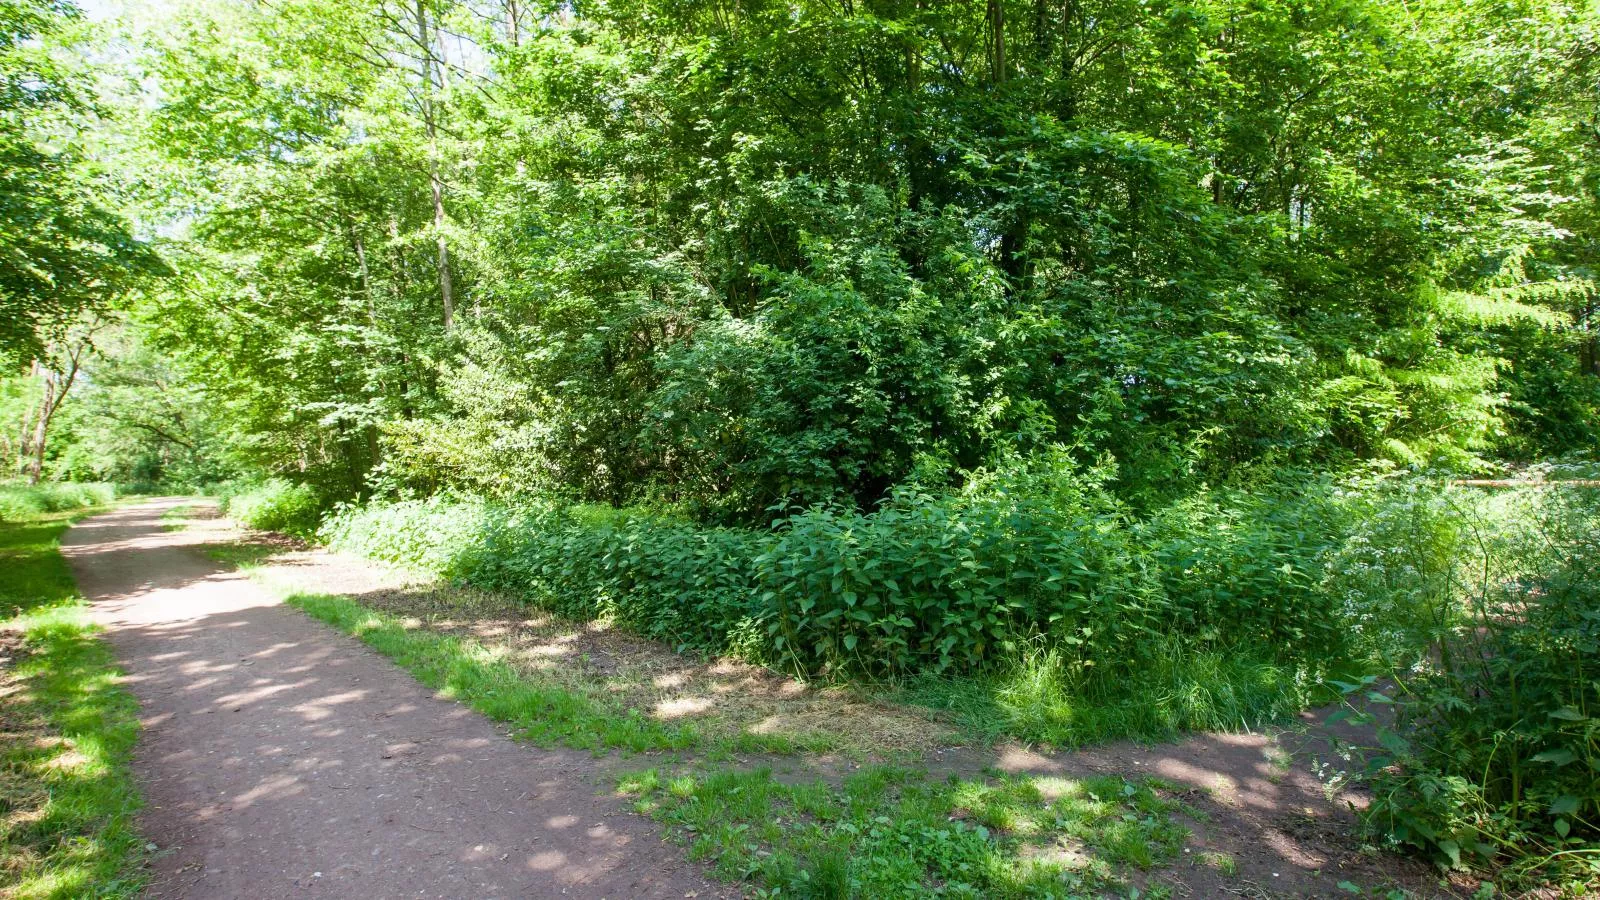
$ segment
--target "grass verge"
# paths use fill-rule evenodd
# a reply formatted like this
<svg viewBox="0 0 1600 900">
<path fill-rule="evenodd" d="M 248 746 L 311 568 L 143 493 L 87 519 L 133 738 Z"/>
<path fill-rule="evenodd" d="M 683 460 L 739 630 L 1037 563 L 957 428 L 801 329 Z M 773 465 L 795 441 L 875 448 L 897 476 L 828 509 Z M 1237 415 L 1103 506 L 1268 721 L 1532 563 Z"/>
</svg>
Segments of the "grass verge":
<svg viewBox="0 0 1600 900">
<path fill-rule="evenodd" d="M 634 751 L 687 749 L 696 745 L 699 737 L 692 725 L 668 725 L 654 720 L 636 710 L 618 710 L 577 692 L 527 679 L 498 652 L 473 641 L 409 626 L 396 617 L 370 610 L 345 597 L 290 593 L 285 602 L 353 636 L 393 660 L 427 686 L 465 704 L 492 719 L 510 724 L 516 736 L 543 746 L 558 744 L 596 751 L 619 749 Z"/>
<path fill-rule="evenodd" d="M 1104 679 L 1065 677 L 1066 668 L 1050 651 L 1023 654 L 1015 665 L 996 674 L 950 678 L 930 675 L 908 681 L 895 692 L 898 701 L 939 710 L 952 717 L 962 730 L 988 741 L 1010 738 L 1069 748 L 1125 739 L 1149 742 L 1173 740 L 1190 731 L 1250 731 L 1270 723 L 1291 721 L 1302 709 L 1334 699 L 1332 690 L 1322 686 L 1320 676 L 1308 670 L 1215 653 L 1172 652 L 1135 674 L 1110 683 Z"/>
<path fill-rule="evenodd" d="M 0 572 L 0 666 L 0 884 L 0 897 L 17 898 L 133 897 L 142 888 L 142 843 L 132 824 L 139 802 L 128 763 L 138 730 L 137 704 L 116 682 L 117 673 L 110 650 L 96 636 L 59 550 L 59 538 L 76 512 L 32 516 L 27 521 L 0 523 Z"/>
<path fill-rule="evenodd" d="M 866 767 L 837 785 L 821 780 L 786 785 L 765 769 L 665 776 L 656 768 L 624 776 L 618 789 L 636 798 L 635 809 L 664 823 L 689 849 L 690 858 L 709 862 L 718 878 L 762 884 L 757 897 L 1069 897 L 1124 892 L 1155 898 L 1170 896 L 1170 889 L 1145 877 L 1139 889 L 1123 873 L 1141 872 L 1176 858 L 1189 832 L 1172 818 L 1181 810 L 1199 816 L 1172 797 L 1173 787 L 1154 780 L 1134 782 L 1119 778 L 1004 777 L 934 782 L 918 768 Z"/>
</svg>

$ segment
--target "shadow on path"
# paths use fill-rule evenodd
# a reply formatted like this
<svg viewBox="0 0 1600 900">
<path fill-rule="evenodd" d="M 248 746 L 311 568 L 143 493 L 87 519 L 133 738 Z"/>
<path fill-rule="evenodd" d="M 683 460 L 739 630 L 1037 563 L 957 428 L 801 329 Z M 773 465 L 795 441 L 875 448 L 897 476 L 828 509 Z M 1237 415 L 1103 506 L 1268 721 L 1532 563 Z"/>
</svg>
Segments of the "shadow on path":
<svg viewBox="0 0 1600 900">
<path fill-rule="evenodd" d="M 160 897 L 676 897 L 721 894 L 644 820 L 627 814 L 621 800 L 596 793 L 597 762 L 585 754 L 516 745 L 476 713 L 433 694 L 374 652 L 280 604 L 267 590 L 207 559 L 184 533 L 163 531 L 161 514 L 188 501 L 166 498 L 94 517 L 70 529 L 62 549 L 127 673 L 126 684 L 141 703 L 143 727 L 134 767 L 146 803 L 140 829 L 159 848 L 150 895 Z"/>
</svg>

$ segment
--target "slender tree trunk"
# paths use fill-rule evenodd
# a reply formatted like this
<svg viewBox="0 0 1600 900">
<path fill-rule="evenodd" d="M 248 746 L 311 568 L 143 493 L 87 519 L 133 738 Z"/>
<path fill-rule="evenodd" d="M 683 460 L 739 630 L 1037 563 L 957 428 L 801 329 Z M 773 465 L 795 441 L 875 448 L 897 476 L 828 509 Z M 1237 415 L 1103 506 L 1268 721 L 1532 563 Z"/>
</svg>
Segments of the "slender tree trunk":
<svg viewBox="0 0 1600 900">
<path fill-rule="evenodd" d="M 987 17 L 990 31 L 991 79 L 996 84 L 1002 84 L 1007 77 L 1005 22 L 1003 0 L 988 0 Z"/>
<path fill-rule="evenodd" d="M 450 266 L 450 256 L 444 230 L 446 218 L 435 112 L 435 65 L 425 0 L 416 0 L 415 7 L 418 31 L 418 42 L 423 54 L 421 68 L 423 85 L 422 98 L 422 113 L 429 144 L 429 169 L 440 293 L 444 326 L 448 330 L 453 326 L 454 314 L 453 283 Z"/>
<path fill-rule="evenodd" d="M 375 307 L 375 298 L 371 284 L 370 271 L 366 250 L 358 228 L 351 224 L 349 232 L 353 248 L 357 258 L 359 275 L 370 325 L 376 326 L 377 322 Z"/>
<path fill-rule="evenodd" d="M 29 465 L 28 461 L 32 455 L 33 437 L 35 429 L 34 418 L 38 411 L 37 406 L 29 406 L 24 408 L 19 425 L 15 456 L 12 463 L 14 473 L 22 474 L 28 471 Z M 40 362 L 36 358 L 30 365 L 30 378 L 40 378 L 42 374 Z"/>
<path fill-rule="evenodd" d="M 86 336 L 79 344 L 66 349 L 68 367 L 64 373 L 58 372 L 51 367 L 36 363 L 38 370 L 43 378 L 41 397 L 32 437 L 32 459 L 29 466 L 29 482 L 36 485 L 41 479 L 47 446 L 49 426 L 74 383 L 79 370 L 82 356 L 90 347 Z"/>
<path fill-rule="evenodd" d="M 55 382 L 53 373 L 47 371 L 44 376 L 40 403 L 32 438 L 33 456 L 28 470 L 29 484 L 36 484 L 41 480 L 49 425 L 55 399 Z"/>
<path fill-rule="evenodd" d="M 1007 275 L 1012 291 L 1024 290 L 1028 267 L 1026 255 L 1026 238 L 1029 227 L 1029 215 L 1024 211 L 1019 211 L 1001 235 L 999 250 L 999 266 Z M 988 0 L 986 17 L 990 34 L 991 81 L 997 87 L 1004 84 L 1008 77 L 1007 67 L 1004 0 Z"/>
<path fill-rule="evenodd" d="M 1587 334 L 1581 345 L 1580 354 L 1582 370 L 1591 375 L 1600 376 L 1600 340 L 1596 337 L 1597 323 L 1597 311 L 1600 311 L 1600 305 L 1591 299 L 1586 306 L 1581 319 L 1583 329 Z"/>
</svg>

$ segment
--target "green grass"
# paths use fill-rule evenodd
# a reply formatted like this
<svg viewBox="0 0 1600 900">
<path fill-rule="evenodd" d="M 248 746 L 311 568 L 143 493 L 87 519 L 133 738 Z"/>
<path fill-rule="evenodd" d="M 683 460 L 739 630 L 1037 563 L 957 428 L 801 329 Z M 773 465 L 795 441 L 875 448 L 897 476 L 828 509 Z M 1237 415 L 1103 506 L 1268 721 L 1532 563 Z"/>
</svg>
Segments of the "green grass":
<svg viewBox="0 0 1600 900">
<path fill-rule="evenodd" d="M 617 708 L 600 700 L 560 686 L 535 682 L 522 674 L 503 657 L 475 642 L 407 625 L 395 617 L 373 611 L 345 597 L 312 594 L 290 594 L 285 602 L 355 637 L 396 662 L 424 684 L 494 720 L 510 724 L 516 736 L 544 746 L 558 744 L 597 752 L 609 749 L 636 751 L 689 749 L 699 744 L 699 735 L 692 725 L 665 725 L 636 710 Z"/>
<path fill-rule="evenodd" d="M 96 637 L 57 545 L 72 513 L 36 515 L 25 521 L 0 525 L 0 615 L 8 616 L 0 624 L 7 636 L 1 654 L 13 655 L 0 686 L 0 805 L 0 875 L 8 898 L 133 897 L 145 879 L 140 867 L 143 845 L 132 824 L 139 801 L 128 764 L 138 731 L 137 704 L 116 682 L 117 673 L 110 650 Z"/>
<path fill-rule="evenodd" d="M 210 545 L 204 551 L 214 560 L 243 569 L 248 569 L 282 552 L 282 548 L 269 545 L 241 543 Z"/>
<path fill-rule="evenodd" d="M 1024 655 L 1010 670 L 989 676 L 949 677 L 927 676 L 909 681 L 899 689 L 895 699 L 947 712 L 962 729 L 987 742 L 1007 737 L 1069 748 L 1122 739 L 1152 742 L 1174 739 L 1187 732 L 1249 730 L 1273 722 L 1287 720 L 1317 701 L 1330 702 L 1335 696 L 1308 670 L 1215 653 L 1173 652 L 1135 672 L 1097 678 L 1093 673 L 1071 677 L 1052 651 Z"/>
<path fill-rule="evenodd" d="M 636 809 L 661 821 L 686 845 L 691 859 L 708 861 L 719 879 L 757 883 L 757 896 L 837 898 L 857 897 L 888 898 L 929 896 L 1017 898 L 1100 896 L 1130 888 L 1122 873 L 1153 868 L 1177 857 L 1188 832 L 1172 818 L 1183 807 L 1169 796 L 1169 787 L 1156 781 L 1132 782 L 1116 777 L 1081 779 L 1020 777 L 932 782 L 917 768 L 866 767 L 837 785 L 821 780 L 786 785 L 765 769 L 673 775 L 652 769 L 623 776 L 618 789 L 636 798 Z M 1143 896 L 1162 897 L 1168 889 L 1147 883 Z"/>
<path fill-rule="evenodd" d="M 171 532 L 181 532 L 188 528 L 187 518 L 192 514 L 195 508 L 192 504 L 185 504 L 170 508 L 161 515 L 160 520 L 164 531 Z"/>
</svg>

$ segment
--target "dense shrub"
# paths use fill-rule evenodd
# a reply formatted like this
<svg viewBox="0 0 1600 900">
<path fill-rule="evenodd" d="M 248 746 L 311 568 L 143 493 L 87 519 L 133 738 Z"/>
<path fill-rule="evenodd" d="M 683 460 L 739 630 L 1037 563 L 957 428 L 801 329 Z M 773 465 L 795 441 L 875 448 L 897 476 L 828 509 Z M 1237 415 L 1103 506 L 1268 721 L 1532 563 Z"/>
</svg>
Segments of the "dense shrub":
<svg viewBox="0 0 1600 900">
<path fill-rule="evenodd" d="M 95 482 L 43 482 L 32 485 L 18 483 L 0 484 L 0 521 L 17 521 L 37 514 L 107 505 L 115 499 L 116 491 L 113 485 Z"/>
<path fill-rule="evenodd" d="M 1511 858 L 1527 869 L 1587 870 L 1587 877 L 1600 876 L 1594 845 L 1600 838 L 1600 554 L 1600 492 L 1571 488 L 1509 493 L 1481 502 L 1491 514 L 1464 517 L 1478 531 L 1477 552 L 1464 559 L 1463 573 L 1471 573 L 1469 613 L 1451 624 L 1434 658 L 1402 678 L 1395 694 L 1397 725 L 1380 730 L 1381 746 L 1368 757 L 1375 785 L 1368 821 L 1393 840 L 1427 851 L 1448 864 Z"/>
<path fill-rule="evenodd" d="M 439 499 L 344 509 L 322 531 L 337 546 L 517 594 L 572 617 L 610 619 L 644 634 L 699 652 L 732 654 L 808 673 L 910 676 L 911 696 L 983 715 L 1013 735 L 1062 743 L 1196 728 L 1243 727 L 1302 708 L 1335 664 L 1399 670 L 1398 726 L 1381 729 L 1382 748 L 1370 753 L 1375 796 L 1367 819 L 1386 835 L 1455 863 L 1508 854 L 1534 861 L 1589 861 L 1600 813 L 1600 695 L 1600 493 L 1557 489 L 1490 492 L 1447 487 L 1437 479 L 1374 476 L 1340 483 L 1302 478 L 1294 489 L 1204 491 L 1146 514 L 1132 512 L 1106 489 L 1107 472 L 1081 471 L 1052 461 L 977 476 L 960 492 L 901 489 L 872 514 L 821 506 L 785 518 L 769 530 L 710 528 L 658 511 L 544 504 L 511 508 L 469 499 Z M 1350 687 L 1370 693 L 1375 677 Z"/>
<path fill-rule="evenodd" d="M 316 531 L 322 506 L 318 493 L 309 485 L 292 483 L 284 479 L 274 478 L 257 484 L 225 486 L 220 493 L 224 511 L 246 527 L 301 536 L 310 536 Z"/>
<path fill-rule="evenodd" d="M 1141 671 L 1158 655 L 1230 651 L 1267 664 L 1333 660 L 1368 649 L 1355 641 L 1364 612 L 1337 568 L 1348 562 L 1351 536 L 1364 534 L 1372 489 L 1357 493 L 1359 504 L 1329 483 L 1283 491 L 1205 493 L 1145 517 L 1133 514 L 1105 488 L 1109 473 L 1078 470 L 1054 460 L 976 477 L 960 492 L 900 489 L 874 513 L 820 506 L 788 517 L 770 530 L 707 527 L 655 511 L 547 505 L 505 507 L 469 500 L 427 500 L 343 510 L 322 531 L 337 546 L 526 596 L 541 606 L 582 618 L 609 617 L 642 633 L 703 652 L 733 653 L 808 673 L 895 675 L 993 670 L 1014 659 L 1024 644 L 1048 646 L 1069 689 L 1089 677 Z M 1407 589 L 1433 573 L 1388 574 L 1393 589 Z M 1426 516 L 1410 527 L 1432 527 Z"/>
</svg>

